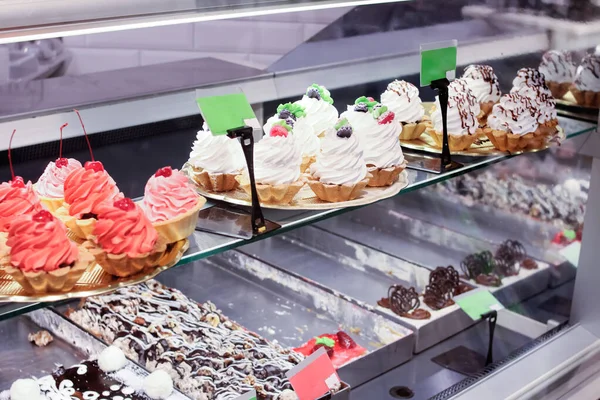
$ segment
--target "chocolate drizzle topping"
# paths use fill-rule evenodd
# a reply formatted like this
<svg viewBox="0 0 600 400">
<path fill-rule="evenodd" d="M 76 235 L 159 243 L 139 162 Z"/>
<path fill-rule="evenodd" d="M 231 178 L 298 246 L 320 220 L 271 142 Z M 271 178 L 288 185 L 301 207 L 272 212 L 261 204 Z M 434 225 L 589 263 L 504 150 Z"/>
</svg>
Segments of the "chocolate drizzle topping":
<svg viewBox="0 0 600 400">
<path fill-rule="evenodd" d="M 494 72 L 492 67 L 488 65 L 478 65 L 472 64 L 465 68 L 465 73 L 464 77 L 468 77 L 473 79 L 477 79 L 475 72 L 479 73 L 481 77 L 485 82 L 489 83 L 489 95 L 493 94 L 495 87 L 499 94 L 499 85 L 498 80 Z"/>
<path fill-rule="evenodd" d="M 218 399 L 235 397 L 256 388 L 259 399 L 274 399 L 285 389 L 292 389 L 284 373 L 303 360 L 301 355 L 270 342 L 229 320 L 210 302 L 199 304 L 189 299 L 176 289 L 168 288 L 152 280 L 143 284 L 121 289 L 111 294 L 88 298 L 81 309 L 70 313 L 70 318 L 106 341 L 120 348 L 130 357 L 152 371 L 158 368 L 164 368 L 173 376 L 175 385 L 192 398 Z"/>
<path fill-rule="evenodd" d="M 400 285 L 392 285 L 388 290 L 388 297 L 378 301 L 378 305 L 390 309 L 395 313 L 403 317 L 414 319 L 427 319 L 431 317 L 431 314 L 426 310 L 419 308 L 420 304 L 419 296 L 414 287 L 408 289 Z"/>
<path fill-rule="evenodd" d="M 479 253 L 475 253 L 467 256 L 461 263 L 461 268 L 466 277 L 475 281 L 480 284 L 488 286 L 499 286 L 501 283 L 501 279 L 495 272 L 495 261 L 491 252 L 487 251 L 484 251 Z"/>
</svg>

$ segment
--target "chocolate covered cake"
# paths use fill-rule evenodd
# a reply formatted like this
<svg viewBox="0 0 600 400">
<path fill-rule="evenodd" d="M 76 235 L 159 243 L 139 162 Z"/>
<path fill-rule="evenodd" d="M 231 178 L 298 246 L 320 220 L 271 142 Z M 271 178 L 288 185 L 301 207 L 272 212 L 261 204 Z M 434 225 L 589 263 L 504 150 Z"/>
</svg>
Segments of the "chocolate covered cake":
<svg viewBox="0 0 600 400">
<path fill-rule="evenodd" d="M 153 280 L 140 285 L 121 289 L 111 294 L 87 299 L 80 309 L 68 313 L 71 319 L 95 335 L 120 348 L 132 359 L 147 367 L 151 371 L 158 369 L 167 370 L 178 388 L 194 400 L 229 399 L 255 388 L 260 399 L 278 399 L 280 392 L 292 388 L 284 374 L 302 360 L 302 355 L 282 348 L 245 329 L 227 318 L 211 303 L 199 304 L 189 299 L 179 291 L 162 285 Z"/>
</svg>

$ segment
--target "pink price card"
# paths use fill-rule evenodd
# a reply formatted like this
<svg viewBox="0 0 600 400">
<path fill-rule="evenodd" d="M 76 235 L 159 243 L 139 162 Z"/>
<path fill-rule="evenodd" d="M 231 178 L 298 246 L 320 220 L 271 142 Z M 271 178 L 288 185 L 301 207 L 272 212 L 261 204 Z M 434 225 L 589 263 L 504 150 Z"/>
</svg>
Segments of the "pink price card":
<svg viewBox="0 0 600 400">
<path fill-rule="evenodd" d="M 337 373 L 325 349 L 320 348 L 295 367 L 286 373 L 286 375 L 290 382 L 299 400 L 315 400 L 335 389 L 339 389 L 341 382 Z"/>
</svg>

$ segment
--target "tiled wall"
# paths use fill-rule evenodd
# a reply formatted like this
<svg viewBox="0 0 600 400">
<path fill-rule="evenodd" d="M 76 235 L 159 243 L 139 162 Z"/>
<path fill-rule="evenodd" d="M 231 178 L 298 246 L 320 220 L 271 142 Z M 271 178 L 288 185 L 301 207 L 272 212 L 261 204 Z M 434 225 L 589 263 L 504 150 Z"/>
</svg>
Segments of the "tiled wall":
<svg viewBox="0 0 600 400">
<path fill-rule="evenodd" d="M 288 52 L 314 35 L 329 24 L 347 12 L 350 8 L 340 8 L 315 11 L 280 14 L 258 17 L 230 20 L 215 21 L 88 35 L 64 38 L 64 42 L 74 56 L 66 74 L 76 75 L 109 70 L 161 63 L 209 56 L 262 69 L 267 67 Z"/>
</svg>

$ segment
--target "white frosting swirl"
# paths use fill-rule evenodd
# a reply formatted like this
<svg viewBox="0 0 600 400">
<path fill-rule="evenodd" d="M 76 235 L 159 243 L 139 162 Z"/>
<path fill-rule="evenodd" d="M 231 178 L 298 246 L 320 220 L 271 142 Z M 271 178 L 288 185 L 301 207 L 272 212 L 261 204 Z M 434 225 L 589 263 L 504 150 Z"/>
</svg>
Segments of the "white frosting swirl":
<svg viewBox="0 0 600 400">
<path fill-rule="evenodd" d="M 336 130 L 330 130 L 323 140 L 322 149 L 317 157 L 317 161 L 311 165 L 310 170 L 311 174 L 325 184 L 349 185 L 353 185 L 364 179 L 367 173 L 366 163 L 363 154 L 357 135 L 353 134 L 349 138 L 337 136 Z"/>
<path fill-rule="evenodd" d="M 588 54 L 583 59 L 577 70 L 574 83 L 575 87 L 580 90 L 600 92 L 600 57 L 592 54 Z"/>
<path fill-rule="evenodd" d="M 295 120 L 292 129 L 292 135 L 294 136 L 294 140 L 302 156 L 313 156 L 317 154 L 320 148 L 320 139 L 315 134 L 313 128 L 308 121 L 306 117 L 302 117 Z M 266 136 L 268 135 L 273 125 L 278 122 L 283 120 L 276 115 L 267 120 L 263 128 Z"/>
<path fill-rule="evenodd" d="M 75 170 L 82 168 L 82 166 L 80 162 L 74 159 L 67 159 L 68 164 L 60 167 L 57 167 L 55 162 L 50 162 L 45 169 L 35 186 L 35 190 L 40 196 L 55 199 L 64 198 L 64 183 L 69 174 Z"/>
<path fill-rule="evenodd" d="M 221 174 L 238 174 L 244 169 L 246 164 L 243 152 L 240 145 L 236 139 L 229 138 L 225 135 L 213 136 L 205 122 L 202 130 L 198 131 L 196 140 L 193 144 L 192 150 L 190 154 L 190 162 L 193 166 L 204 169 L 210 173 Z"/>
<path fill-rule="evenodd" d="M 412 123 L 420 121 L 423 117 L 425 112 L 419 95 L 419 90 L 409 82 L 394 80 L 393 82 L 389 83 L 385 92 L 381 94 L 381 103 L 389 108 L 388 109 L 395 113 L 396 119 L 401 122 L 408 123 Z"/>
<path fill-rule="evenodd" d="M 536 131 L 539 125 L 536 113 L 528 99 L 518 93 L 512 93 L 502 96 L 498 104 L 494 105 L 492 112 L 487 121 L 489 127 L 493 129 L 509 132 L 516 135 L 524 135 L 528 133 Z"/>
<path fill-rule="evenodd" d="M 545 80 L 559 83 L 572 82 L 575 73 L 576 67 L 571 58 L 571 55 L 567 52 L 555 50 L 550 50 L 544 54 L 538 69 L 544 75 Z"/>
<path fill-rule="evenodd" d="M 466 82 L 462 79 L 458 79 L 450 83 L 448 90 L 447 127 L 449 135 L 460 136 L 468 134 L 474 134 L 479 126 L 477 117 L 480 112 L 480 105 L 476 98 L 469 88 Z M 438 96 L 436 96 L 436 108 L 432 115 L 432 119 L 435 131 L 442 132 L 443 128 L 441 112 L 441 108 Z"/>
<path fill-rule="evenodd" d="M 342 114 L 342 118 L 347 118 L 353 128 L 355 136 L 357 135 L 364 153 L 364 158 L 367 165 L 372 165 L 378 168 L 386 168 L 399 165 L 404 162 L 404 158 L 399 141 L 399 136 L 402 130 L 402 126 L 396 118 L 388 123 L 383 124 L 379 124 L 370 112 L 366 112 L 354 111 L 354 106 L 348 106 L 348 110 Z"/>
<path fill-rule="evenodd" d="M 462 77 L 479 103 L 496 102 L 500 99 L 501 93 L 499 83 L 496 75 L 491 67 L 487 65 L 469 65 L 465 70 Z"/>
<path fill-rule="evenodd" d="M 323 100 L 319 100 L 315 98 L 309 98 L 308 96 L 304 95 L 301 100 L 295 102 L 303 107 L 304 107 L 306 115 L 307 121 L 313 128 L 316 135 L 319 135 L 335 125 L 338 118 L 338 111 L 333 105 Z"/>
<path fill-rule="evenodd" d="M 297 181 L 300 176 L 301 155 L 296 145 L 292 134 L 286 136 L 264 136 L 256 145 L 254 149 L 254 171 L 255 179 L 258 184 L 268 184 L 273 185 L 286 184 L 290 184 Z"/>
<path fill-rule="evenodd" d="M 545 82 L 545 78 L 543 74 L 539 70 L 532 68 L 521 68 L 517 73 L 517 75 L 512 82 L 513 86 L 511 92 L 521 91 L 520 90 L 525 87 L 536 87 L 541 86 L 547 88 Z"/>
</svg>

